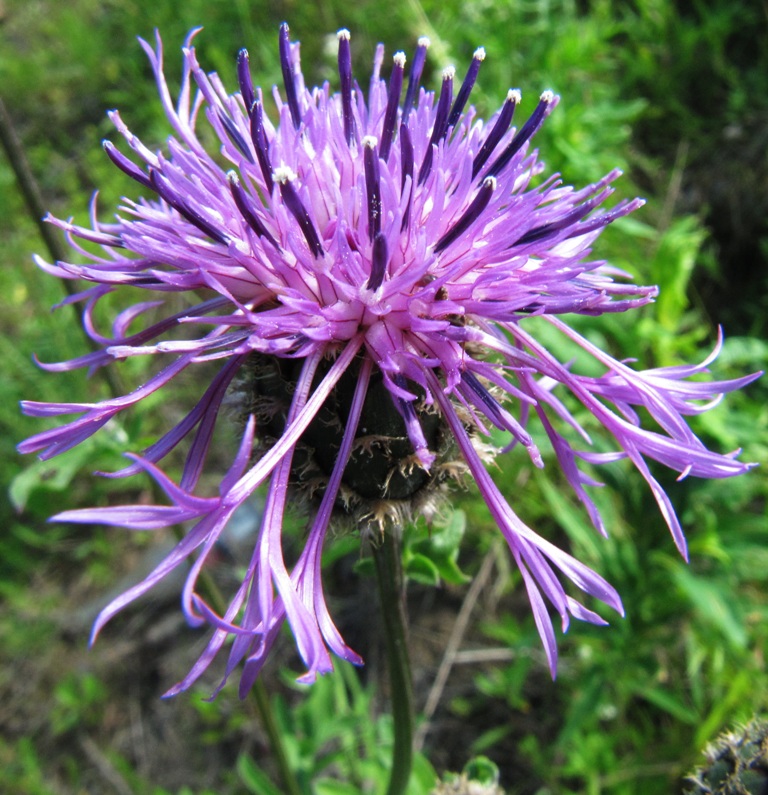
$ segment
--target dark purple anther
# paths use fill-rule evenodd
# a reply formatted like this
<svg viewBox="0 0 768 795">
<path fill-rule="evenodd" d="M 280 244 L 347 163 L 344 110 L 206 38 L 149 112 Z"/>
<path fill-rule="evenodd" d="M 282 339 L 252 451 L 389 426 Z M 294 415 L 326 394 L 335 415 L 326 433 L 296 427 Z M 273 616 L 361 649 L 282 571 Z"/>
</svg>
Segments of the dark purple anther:
<svg viewBox="0 0 768 795">
<path fill-rule="evenodd" d="M 513 118 L 516 106 L 520 103 L 521 99 L 520 91 L 516 89 L 510 89 L 504 104 L 491 131 L 473 161 L 473 179 L 477 175 L 507 131 Z"/>
<path fill-rule="evenodd" d="M 541 96 L 539 103 L 534 111 L 503 152 L 494 162 L 489 169 L 486 176 L 495 176 L 505 167 L 529 139 L 538 131 L 547 115 L 556 103 L 555 95 L 550 91 L 545 91 Z"/>
<path fill-rule="evenodd" d="M 561 230 L 573 226 L 607 198 L 613 191 L 609 188 L 605 188 L 592 198 L 577 206 L 558 220 L 532 228 L 518 239 L 513 245 L 520 246 L 555 235 Z"/>
<path fill-rule="evenodd" d="M 368 225 L 369 239 L 373 241 L 381 229 L 381 205 L 379 159 L 376 147 L 377 142 L 374 136 L 365 136 L 362 142 L 364 149 L 364 165 L 368 210 Z"/>
<path fill-rule="evenodd" d="M 574 230 L 567 235 L 566 239 L 580 236 L 604 227 L 611 223 L 617 219 L 625 216 L 641 207 L 645 204 L 645 200 L 640 198 L 636 198 L 629 201 L 624 201 L 610 210 L 597 216 L 584 221 L 576 226 Z"/>
<path fill-rule="evenodd" d="M 398 52 L 393 57 L 393 70 L 390 78 L 387 105 L 382 128 L 380 156 L 383 161 L 387 163 L 393 138 L 403 81 L 406 57 L 404 53 Z"/>
<path fill-rule="evenodd" d="M 273 189 L 272 171 L 268 149 L 268 145 L 263 123 L 263 109 L 261 103 L 256 100 L 250 110 L 251 137 L 255 148 L 257 157 L 268 192 L 271 196 Z"/>
<path fill-rule="evenodd" d="M 204 218 L 195 210 L 190 208 L 171 186 L 155 169 L 150 169 L 149 174 L 150 187 L 170 206 L 174 209 L 188 221 L 205 234 L 224 245 L 228 245 L 230 241 L 228 236 Z"/>
<path fill-rule="evenodd" d="M 290 168 L 284 166 L 274 170 L 274 179 L 279 185 L 282 198 L 286 206 L 298 223 L 310 249 L 316 258 L 322 257 L 325 252 L 316 229 L 309 214 L 293 186 L 292 182 L 297 178 Z"/>
<path fill-rule="evenodd" d="M 124 155 L 109 141 L 104 140 L 103 144 L 104 150 L 113 163 L 126 174 L 140 184 L 154 191 L 155 189 L 147 175 L 128 158 Z"/>
<path fill-rule="evenodd" d="M 286 95 L 286 99 L 290 112 L 291 117 L 295 128 L 298 129 L 301 121 L 295 82 L 293 75 L 293 69 L 291 53 L 291 45 L 289 37 L 289 29 L 287 23 L 283 23 L 280 28 L 279 39 L 279 50 L 282 73 Z"/>
<path fill-rule="evenodd" d="M 409 81 L 403 108 L 402 119 L 407 124 L 409 114 L 412 109 L 425 63 L 427 50 L 430 45 L 430 40 L 426 37 L 421 37 L 418 40 L 413 62 L 411 68 L 409 76 Z"/>
<path fill-rule="evenodd" d="M 473 53 L 473 59 L 448 117 L 446 128 L 446 132 L 457 123 L 461 115 L 468 100 L 477 78 L 480 66 L 486 55 L 484 48 L 480 47 Z"/>
<path fill-rule="evenodd" d="M 463 384 L 479 399 L 483 412 L 487 418 L 491 420 L 498 429 L 505 430 L 509 430 L 509 421 L 503 417 L 503 408 L 488 390 L 483 385 L 477 377 L 470 370 L 465 370 L 462 374 L 461 379 Z"/>
<path fill-rule="evenodd" d="M 401 195 L 405 190 L 406 182 L 406 178 L 410 176 L 411 182 L 408 201 L 403 216 L 401 231 L 405 229 L 409 223 L 412 195 L 413 195 L 414 157 L 413 147 L 409 130 L 404 121 L 400 126 L 401 174 Z"/>
<path fill-rule="evenodd" d="M 487 177 L 474 199 L 461 217 L 440 239 L 435 247 L 435 253 L 440 253 L 464 233 L 486 208 L 497 185 L 496 177 Z"/>
<path fill-rule="evenodd" d="M 338 67 L 340 79 L 344 133 L 347 144 L 351 145 L 355 132 L 355 123 L 352 105 L 352 77 L 350 39 L 350 32 L 346 29 L 342 29 L 337 32 L 338 42 Z"/>
<path fill-rule="evenodd" d="M 384 279 L 389 258 L 388 249 L 385 236 L 379 231 L 373 241 L 371 263 L 371 273 L 368 281 L 366 284 L 367 289 L 375 291 L 380 287 Z"/>
<path fill-rule="evenodd" d="M 247 112 L 249 112 L 255 100 L 255 94 L 252 81 L 249 64 L 249 55 L 247 50 L 244 48 L 239 51 L 237 59 L 237 73 L 240 91 Z"/>
<path fill-rule="evenodd" d="M 250 163 L 254 163 L 252 151 L 238 129 L 234 121 L 229 117 L 225 111 L 219 110 L 217 115 L 226 129 L 232 141 L 238 149 Z"/>
<path fill-rule="evenodd" d="M 432 133 L 418 176 L 418 185 L 423 184 L 431 171 L 433 156 L 433 148 L 443 137 L 447 129 L 448 115 L 453 93 L 453 78 L 456 70 L 452 67 L 444 69 L 440 95 L 438 101 Z"/>
<path fill-rule="evenodd" d="M 246 193 L 241 184 L 237 175 L 234 171 L 229 171 L 227 176 L 231 192 L 236 205 L 241 214 L 248 225 L 258 236 L 266 238 L 270 242 L 276 247 L 278 247 L 277 243 L 258 217 L 258 211 L 251 197 Z"/>
</svg>

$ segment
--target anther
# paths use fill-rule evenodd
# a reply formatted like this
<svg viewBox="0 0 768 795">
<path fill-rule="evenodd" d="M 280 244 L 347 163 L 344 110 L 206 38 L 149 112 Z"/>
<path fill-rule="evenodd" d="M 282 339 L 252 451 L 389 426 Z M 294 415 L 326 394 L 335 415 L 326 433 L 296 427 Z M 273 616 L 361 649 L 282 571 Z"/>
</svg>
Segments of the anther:
<svg viewBox="0 0 768 795">
<path fill-rule="evenodd" d="M 268 192 L 271 195 L 273 188 L 272 169 L 269 156 L 267 139 L 263 123 L 263 109 L 261 103 L 256 100 L 250 110 L 250 122 L 251 136 L 256 152 L 257 157 Z"/>
<path fill-rule="evenodd" d="M 150 169 L 149 174 L 150 186 L 164 201 L 193 225 L 205 234 L 224 245 L 229 245 L 229 237 L 223 232 L 217 228 L 194 209 L 187 206 L 182 198 L 178 196 L 175 188 L 154 169 Z"/>
<path fill-rule="evenodd" d="M 409 223 L 413 191 L 414 163 L 414 153 L 409 130 L 407 125 L 404 121 L 400 126 L 400 131 L 399 138 L 400 142 L 401 164 L 401 195 L 405 191 L 406 179 L 410 177 L 411 182 L 408 200 L 403 215 L 401 230 L 405 230 Z"/>
<path fill-rule="evenodd" d="M 255 100 L 255 94 L 250 71 L 249 62 L 249 55 L 247 50 L 244 48 L 239 51 L 237 59 L 237 73 L 240 90 L 246 109 L 249 112 Z"/>
<path fill-rule="evenodd" d="M 122 171 L 140 184 L 151 190 L 155 189 L 148 176 L 128 158 L 123 155 L 110 141 L 104 140 L 103 147 L 110 160 Z"/>
<path fill-rule="evenodd" d="M 492 176 L 486 178 L 474 199 L 461 217 L 440 239 L 435 247 L 435 253 L 440 253 L 461 236 L 478 218 L 487 206 L 493 193 L 497 187 L 497 179 Z"/>
<path fill-rule="evenodd" d="M 556 104 L 557 98 L 552 91 L 544 91 L 541 96 L 537 107 L 503 152 L 493 163 L 486 174 L 491 175 L 497 175 L 511 160 L 531 137 L 538 131 L 546 117 Z"/>
<path fill-rule="evenodd" d="M 473 179 L 493 152 L 507 131 L 513 118 L 516 106 L 521 102 L 521 92 L 516 89 L 510 89 L 500 112 L 493 127 L 473 161 Z"/>
<path fill-rule="evenodd" d="M 265 238 L 277 248 L 277 243 L 258 217 L 256 208 L 252 200 L 245 191 L 242 186 L 236 173 L 232 170 L 227 173 L 227 177 L 233 198 L 238 209 L 250 228 L 259 236 Z"/>
<path fill-rule="evenodd" d="M 475 52 L 471 63 L 449 115 L 445 132 L 456 125 L 467 102 L 478 75 L 480 66 L 486 55 L 484 48 L 480 47 Z"/>
<path fill-rule="evenodd" d="M 280 28 L 279 39 L 279 50 L 282 74 L 286 93 L 286 99 L 294 126 L 298 130 L 301 121 L 296 88 L 294 79 L 291 52 L 291 45 L 289 37 L 289 29 L 287 23 L 283 23 Z"/>
<path fill-rule="evenodd" d="M 232 118 L 224 110 L 218 110 L 218 117 L 226 129 L 232 141 L 238 149 L 250 163 L 254 163 L 252 153 L 246 141 L 241 134 Z"/>
<path fill-rule="evenodd" d="M 322 257 L 325 252 L 318 234 L 310 217 L 297 192 L 292 183 L 298 178 L 294 171 L 288 166 L 280 166 L 273 171 L 273 180 L 278 183 L 283 201 L 299 225 L 310 249 L 316 258 Z"/>
<path fill-rule="evenodd" d="M 383 123 L 381 139 L 380 157 L 387 163 L 393 138 L 403 81 L 406 58 L 404 53 L 398 52 L 393 57 L 393 68 L 389 83 L 388 100 Z"/>
<path fill-rule="evenodd" d="M 343 121 L 345 138 L 348 145 L 351 145 L 355 132 L 355 123 L 352 106 L 352 80 L 351 65 L 350 32 L 346 29 L 341 29 L 337 32 L 338 44 L 338 69 L 340 77 Z"/>
<path fill-rule="evenodd" d="M 402 120 L 407 124 L 409 115 L 412 108 L 418 90 L 419 84 L 426 60 L 426 52 L 430 45 L 430 40 L 426 37 L 420 37 L 417 42 L 417 46 L 414 57 L 409 76 L 409 80 L 403 107 Z"/>
<path fill-rule="evenodd" d="M 455 68 L 451 66 L 443 70 L 441 90 L 435 114 L 433 129 L 427 149 L 418 176 L 418 185 L 423 184 L 430 172 L 433 158 L 433 148 L 443 137 L 447 128 L 447 121 L 453 93 L 453 79 L 455 75 Z"/>
<path fill-rule="evenodd" d="M 377 233 L 373 240 L 371 263 L 371 271 L 369 279 L 366 284 L 366 288 L 373 291 L 377 290 L 383 282 L 389 258 L 388 248 L 385 236 L 380 232 Z"/>
<path fill-rule="evenodd" d="M 368 208 L 368 226 L 369 238 L 372 242 L 381 229 L 381 207 L 379 159 L 376 147 L 378 142 L 374 136 L 365 136 L 362 140 L 364 151 L 364 167 Z"/>
</svg>

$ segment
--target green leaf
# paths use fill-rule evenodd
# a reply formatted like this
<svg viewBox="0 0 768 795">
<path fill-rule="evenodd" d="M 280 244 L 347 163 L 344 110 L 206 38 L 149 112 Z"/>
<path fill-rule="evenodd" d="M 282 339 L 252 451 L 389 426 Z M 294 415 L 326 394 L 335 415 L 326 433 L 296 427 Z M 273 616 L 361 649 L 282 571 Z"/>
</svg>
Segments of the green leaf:
<svg viewBox="0 0 768 795">
<path fill-rule="evenodd" d="M 682 722 L 691 725 L 698 723 L 699 719 L 698 713 L 673 696 L 667 691 L 660 688 L 653 687 L 653 688 L 642 689 L 637 693 L 645 699 Z"/>
<path fill-rule="evenodd" d="M 438 568 L 432 560 L 424 554 L 406 554 L 407 559 L 405 563 L 405 573 L 408 578 L 427 585 L 438 585 L 440 581 L 440 574 Z"/>
<path fill-rule="evenodd" d="M 359 787 L 350 783 L 329 779 L 320 779 L 314 782 L 313 791 L 313 795 L 359 795 L 360 791 Z"/>
<path fill-rule="evenodd" d="M 474 781 L 487 786 L 493 786 L 499 783 L 500 772 L 498 766 L 491 760 L 484 756 L 478 756 L 469 760 L 465 766 L 463 771 L 470 781 Z"/>
<path fill-rule="evenodd" d="M 457 562 L 460 546 L 466 527 L 466 514 L 461 510 L 454 510 L 443 524 L 437 523 L 426 538 L 414 540 L 412 544 L 406 544 L 406 554 L 410 551 L 414 556 L 418 555 L 427 558 L 432 562 L 439 578 L 437 582 L 427 584 L 437 584 L 440 579 L 449 584 L 462 584 L 472 579 L 462 572 Z"/>
<path fill-rule="evenodd" d="M 248 790 L 255 795 L 281 795 L 280 791 L 272 782 L 269 778 L 256 764 L 249 756 L 242 754 L 237 758 L 237 770 L 241 780 Z"/>
</svg>

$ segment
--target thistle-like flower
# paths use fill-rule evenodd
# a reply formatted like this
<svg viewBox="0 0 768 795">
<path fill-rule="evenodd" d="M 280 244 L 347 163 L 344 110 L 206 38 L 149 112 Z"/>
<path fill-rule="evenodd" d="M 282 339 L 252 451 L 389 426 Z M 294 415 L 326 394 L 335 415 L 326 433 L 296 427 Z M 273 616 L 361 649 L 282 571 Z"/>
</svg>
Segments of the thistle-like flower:
<svg viewBox="0 0 768 795">
<path fill-rule="evenodd" d="M 647 480 L 682 555 L 687 545 L 673 508 L 645 461 L 656 460 L 686 476 L 725 477 L 742 474 L 750 465 L 707 450 L 683 419 L 706 410 L 724 393 L 744 386 L 756 376 L 721 382 L 689 381 L 709 363 L 637 371 L 605 353 L 565 323 L 561 316 L 626 311 L 652 301 L 657 288 L 631 285 L 626 274 L 590 257 L 593 242 L 608 224 L 641 206 L 639 198 L 601 210 L 619 170 L 578 191 L 557 179 L 535 180 L 543 169 L 529 143 L 559 100 L 548 90 L 522 126 L 512 124 L 521 93 L 511 89 L 499 111 L 485 124 L 466 103 L 486 53 L 478 48 L 457 92 L 451 67 L 436 94 L 419 87 L 429 42 L 420 38 L 406 77 L 406 56 L 395 53 L 388 82 L 381 78 L 384 50 L 377 48 L 368 96 L 352 79 L 349 32 L 338 32 L 339 91 L 305 88 L 296 45 L 283 24 L 278 37 L 284 90 L 273 89 L 277 121 L 270 119 L 262 92 L 253 85 L 245 49 L 237 60 L 238 93 L 228 94 L 218 76 L 200 69 L 190 35 L 183 50 L 183 81 L 175 104 L 164 77 L 162 44 L 141 43 L 151 61 L 163 107 L 174 132 L 164 152 L 152 152 L 114 111 L 110 117 L 132 151 L 130 158 L 109 141 L 103 145 L 110 160 L 139 184 L 144 198 L 124 201 L 114 223 L 99 224 L 94 210 L 90 228 L 53 218 L 88 264 L 37 262 L 50 275 L 93 283 L 76 297 L 84 304 L 84 327 L 101 349 L 46 370 L 96 369 L 130 356 L 155 356 L 165 363 L 145 384 L 123 397 L 92 403 L 23 403 L 25 413 L 43 417 L 77 414 L 77 419 L 24 441 L 19 449 L 49 458 L 80 444 L 117 415 L 158 390 L 172 391 L 176 376 L 211 360 L 223 362 L 192 411 L 116 476 L 148 472 L 164 490 L 171 505 L 128 505 L 66 511 L 53 519 L 151 530 L 189 522 L 187 535 L 151 574 L 102 610 L 93 631 L 193 555 L 182 604 L 189 623 L 213 625 L 211 640 L 191 673 L 169 693 L 188 689 L 232 636 L 225 679 L 242 664 L 241 694 L 250 689 L 286 619 L 307 669 L 303 682 L 332 669 L 331 654 L 360 663 L 331 620 L 321 585 L 321 552 L 334 512 L 345 510 L 366 526 L 378 520 L 384 532 L 393 532 L 409 507 L 430 510 L 430 494 L 460 466 L 474 479 L 521 572 L 553 676 L 558 654 L 547 601 L 567 629 L 570 616 L 600 625 L 607 622 L 567 593 L 563 580 L 621 613 L 619 594 L 602 577 L 534 532 L 518 517 L 483 465 L 493 428 L 527 450 L 535 467 L 544 465 L 526 423 L 537 419 L 565 476 L 602 534 L 602 519 L 584 487 L 598 485 L 579 467 L 629 458 Z M 199 573 L 233 512 L 268 480 L 267 498 L 251 562 L 224 615 L 217 615 L 196 590 Z M 242 443 L 215 497 L 196 494 L 217 419 L 234 394 L 244 408 Z M 292 568 L 284 560 L 280 534 L 290 488 L 301 480 L 313 490 L 314 507 L 304 549 Z M 601 377 L 580 375 L 552 354 L 530 330 L 530 317 L 541 318 L 605 369 Z M 579 401 L 616 443 L 609 453 L 576 448 L 564 433 L 590 440 L 561 398 L 562 391 Z M 110 337 L 95 329 L 94 308 L 113 291 L 153 294 L 117 315 Z M 185 440 L 189 447 L 178 484 L 158 464 Z M 132 330 L 150 312 L 156 317 L 168 293 L 182 293 L 188 307 Z M 222 150 L 210 155 L 196 131 L 202 111 Z M 168 334 L 180 326 L 192 332 L 186 340 Z M 654 418 L 653 429 L 641 427 L 641 414 Z"/>
</svg>

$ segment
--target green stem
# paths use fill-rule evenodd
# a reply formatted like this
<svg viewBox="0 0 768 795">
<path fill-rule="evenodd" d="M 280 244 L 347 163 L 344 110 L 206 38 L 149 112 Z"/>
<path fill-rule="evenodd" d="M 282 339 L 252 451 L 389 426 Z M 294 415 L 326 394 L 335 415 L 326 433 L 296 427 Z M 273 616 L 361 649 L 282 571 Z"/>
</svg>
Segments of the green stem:
<svg viewBox="0 0 768 795">
<path fill-rule="evenodd" d="M 386 795 L 403 795 L 407 789 L 413 761 L 414 718 L 413 691 L 407 640 L 407 623 L 405 611 L 404 586 L 399 527 L 384 533 L 380 543 L 372 546 L 384 625 L 384 634 L 390 681 L 390 694 L 394 731 L 394 740 L 390 778 Z"/>
<path fill-rule="evenodd" d="M 262 725 L 267 735 L 273 757 L 278 768 L 285 790 L 286 795 L 301 795 L 301 790 L 290 764 L 274 714 L 270 700 L 262 680 L 258 678 L 252 688 Z"/>
</svg>

